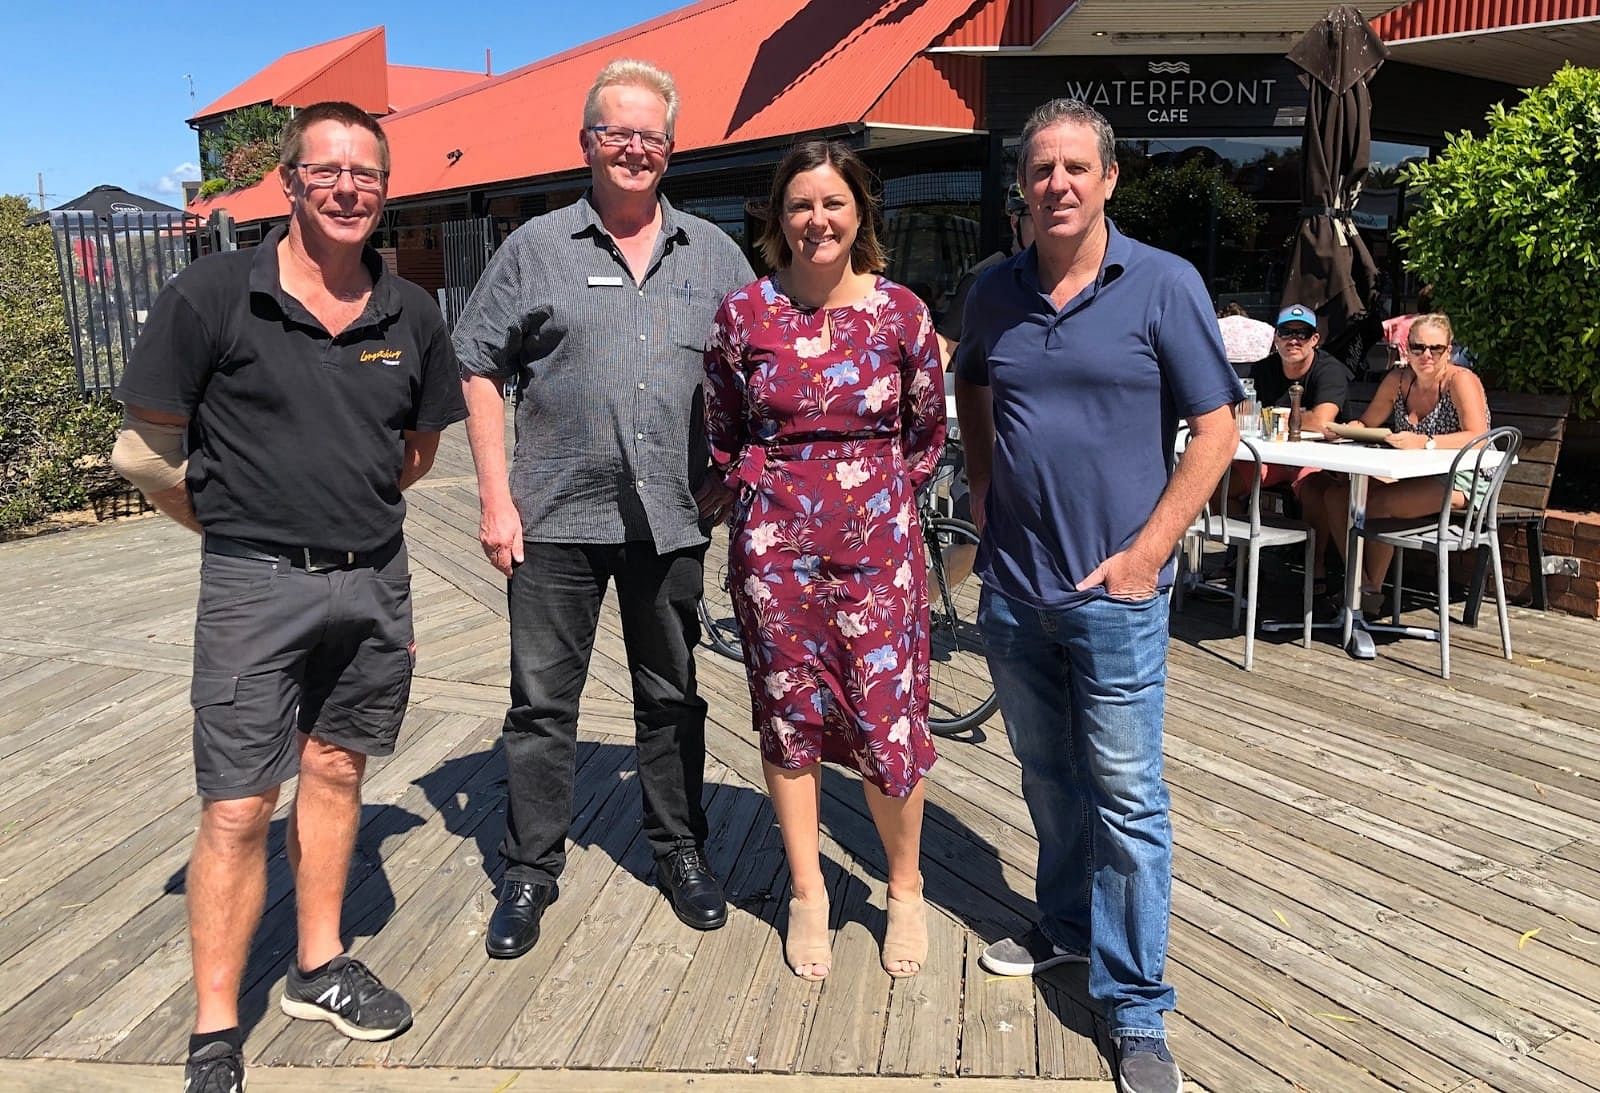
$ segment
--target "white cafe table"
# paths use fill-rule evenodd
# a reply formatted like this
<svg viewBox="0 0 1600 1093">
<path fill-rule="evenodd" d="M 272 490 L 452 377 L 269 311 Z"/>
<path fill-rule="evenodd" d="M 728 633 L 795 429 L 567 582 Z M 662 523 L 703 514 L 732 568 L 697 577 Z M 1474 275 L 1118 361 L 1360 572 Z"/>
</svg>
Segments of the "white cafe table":
<svg viewBox="0 0 1600 1093">
<path fill-rule="evenodd" d="M 1328 441 L 1273 441 L 1249 438 L 1260 454 L 1262 463 L 1311 468 L 1347 473 L 1351 480 L 1344 607 L 1341 613 L 1342 644 L 1353 657 L 1371 660 L 1376 654 L 1368 630 L 1395 632 L 1437 640 L 1437 631 L 1418 627 L 1398 627 L 1366 622 L 1361 615 L 1358 591 L 1364 542 L 1359 533 L 1365 523 L 1369 481 L 1373 478 L 1389 481 L 1447 475 L 1459 451 L 1455 449 L 1397 449 L 1384 444 L 1373 445 Z M 1492 449 L 1484 453 L 1482 464 L 1486 470 L 1498 465 L 1503 454 Z M 1254 461 L 1242 438 L 1235 457 L 1241 460 Z"/>
</svg>

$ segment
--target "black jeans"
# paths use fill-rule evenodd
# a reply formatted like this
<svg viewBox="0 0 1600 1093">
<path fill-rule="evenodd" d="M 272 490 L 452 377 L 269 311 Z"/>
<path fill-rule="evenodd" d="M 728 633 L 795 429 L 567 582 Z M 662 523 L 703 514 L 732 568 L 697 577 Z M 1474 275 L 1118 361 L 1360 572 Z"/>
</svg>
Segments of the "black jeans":
<svg viewBox="0 0 1600 1093">
<path fill-rule="evenodd" d="M 553 885 L 565 865 L 567 836 L 571 822 L 578 711 L 607 584 L 615 580 L 634 699 L 638 777 L 643 796 L 643 829 L 657 858 L 680 846 L 703 845 L 708 830 L 702 803 L 707 705 L 697 694 L 693 649 L 701 636 L 697 608 L 702 589 L 704 546 L 659 555 L 651 544 L 589 545 L 528 542 L 508 585 L 511 632 L 511 702 L 502 731 L 508 771 L 507 831 L 501 849 L 507 879 Z"/>
</svg>

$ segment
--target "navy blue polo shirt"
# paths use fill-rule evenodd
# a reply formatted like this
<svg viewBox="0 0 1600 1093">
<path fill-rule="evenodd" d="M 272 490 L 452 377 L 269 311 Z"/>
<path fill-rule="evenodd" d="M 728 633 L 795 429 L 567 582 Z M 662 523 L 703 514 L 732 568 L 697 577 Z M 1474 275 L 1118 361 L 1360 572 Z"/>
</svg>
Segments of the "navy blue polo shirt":
<svg viewBox="0 0 1600 1093">
<path fill-rule="evenodd" d="M 972 288 L 955 368 L 962 381 L 991 388 L 996 439 L 985 534 L 976 561 L 984 585 L 1040 609 L 1066 609 L 1103 595 L 1103 588 L 1079 593 L 1075 586 L 1109 556 L 1130 546 L 1149 519 L 1170 477 L 1178 421 L 1238 402 L 1244 392 L 1226 356 L 1208 293 L 1196 269 L 1181 258 L 1127 238 L 1108 220 L 1109 242 L 1098 278 L 1058 311 L 1041 285 L 1033 246 L 990 271 Z M 1170 561 L 1159 576 L 1162 588 L 1173 581 Z"/>
</svg>

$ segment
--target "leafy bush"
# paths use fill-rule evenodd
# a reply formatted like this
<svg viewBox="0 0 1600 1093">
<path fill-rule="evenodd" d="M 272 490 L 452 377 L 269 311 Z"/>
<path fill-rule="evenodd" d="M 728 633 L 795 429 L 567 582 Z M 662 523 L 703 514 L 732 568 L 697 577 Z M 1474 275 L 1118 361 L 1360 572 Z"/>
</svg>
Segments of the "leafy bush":
<svg viewBox="0 0 1600 1093">
<path fill-rule="evenodd" d="M 231 188 L 227 179 L 219 176 L 207 179 L 199 187 L 198 194 L 199 198 L 207 198 L 226 191 Z"/>
<path fill-rule="evenodd" d="M 1436 160 L 1412 167 L 1406 179 L 1421 204 L 1400 236 L 1410 269 L 1433 286 L 1436 304 L 1450 315 L 1458 340 L 1472 350 L 1491 384 L 1522 392 L 1571 394 L 1576 411 L 1588 418 L 1600 413 L 1600 310 L 1600 243 L 1595 235 L 1600 209 L 1600 71 L 1567 66 L 1509 110 L 1498 104 L 1489 113 L 1486 135 L 1456 134 Z"/>
<path fill-rule="evenodd" d="M 25 198 L 0 195 L 0 531 L 36 522 L 51 513 L 81 508 L 102 494 L 121 488 L 107 460 L 121 414 L 110 399 L 85 400 L 79 390 L 69 342 L 50 227 L 24 225 L 31 210 Z"/>
</svg>

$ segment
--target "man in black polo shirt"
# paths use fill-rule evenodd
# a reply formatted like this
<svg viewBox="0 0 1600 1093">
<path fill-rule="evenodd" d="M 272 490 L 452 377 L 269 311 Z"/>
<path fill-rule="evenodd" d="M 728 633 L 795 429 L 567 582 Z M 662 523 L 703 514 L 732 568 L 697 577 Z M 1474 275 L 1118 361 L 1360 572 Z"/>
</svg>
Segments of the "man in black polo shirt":
<svg viewBox="0 0 1600 1093">
<path fill-rule="evenodd" d="M 128 411 L 113 462 L 162 512 L 204 535 L 192 688 L 196 776 L 203 807 L 186 879 L 198 1006 L 186 1075 L 188 1093 L 242 1089 L 243 1070 L 237 999 L 248 950 L 265 901 L 265 838 L 282 782 L 300 775 L 285 839 L 296 890 L 298 949 L 280 1004 L 289 1016 L 327 1021 L 352 1038 L 377 1041 L 401 1033 L 412 1023 L 406 1002 L 342 949 L 340 911 L 361 810 L 360 782 L 367 757 L 392 753 L 407 701 L 415 656 L 401 491 L 428 472 L 444 428 L 466 416 L 450 336 L 427 293 L 387 272 L 366 242 L 382 214 L 389 160 L 385 134 L 365 112 L 347 103 L 321 103 L 300 111 L 284 131 L 279 177 L 291 209 L 288 227 L 273 230 L 258 248 L 207 257 L 180 274 L 158 297 L 118 392 Z"/>
</svg>

